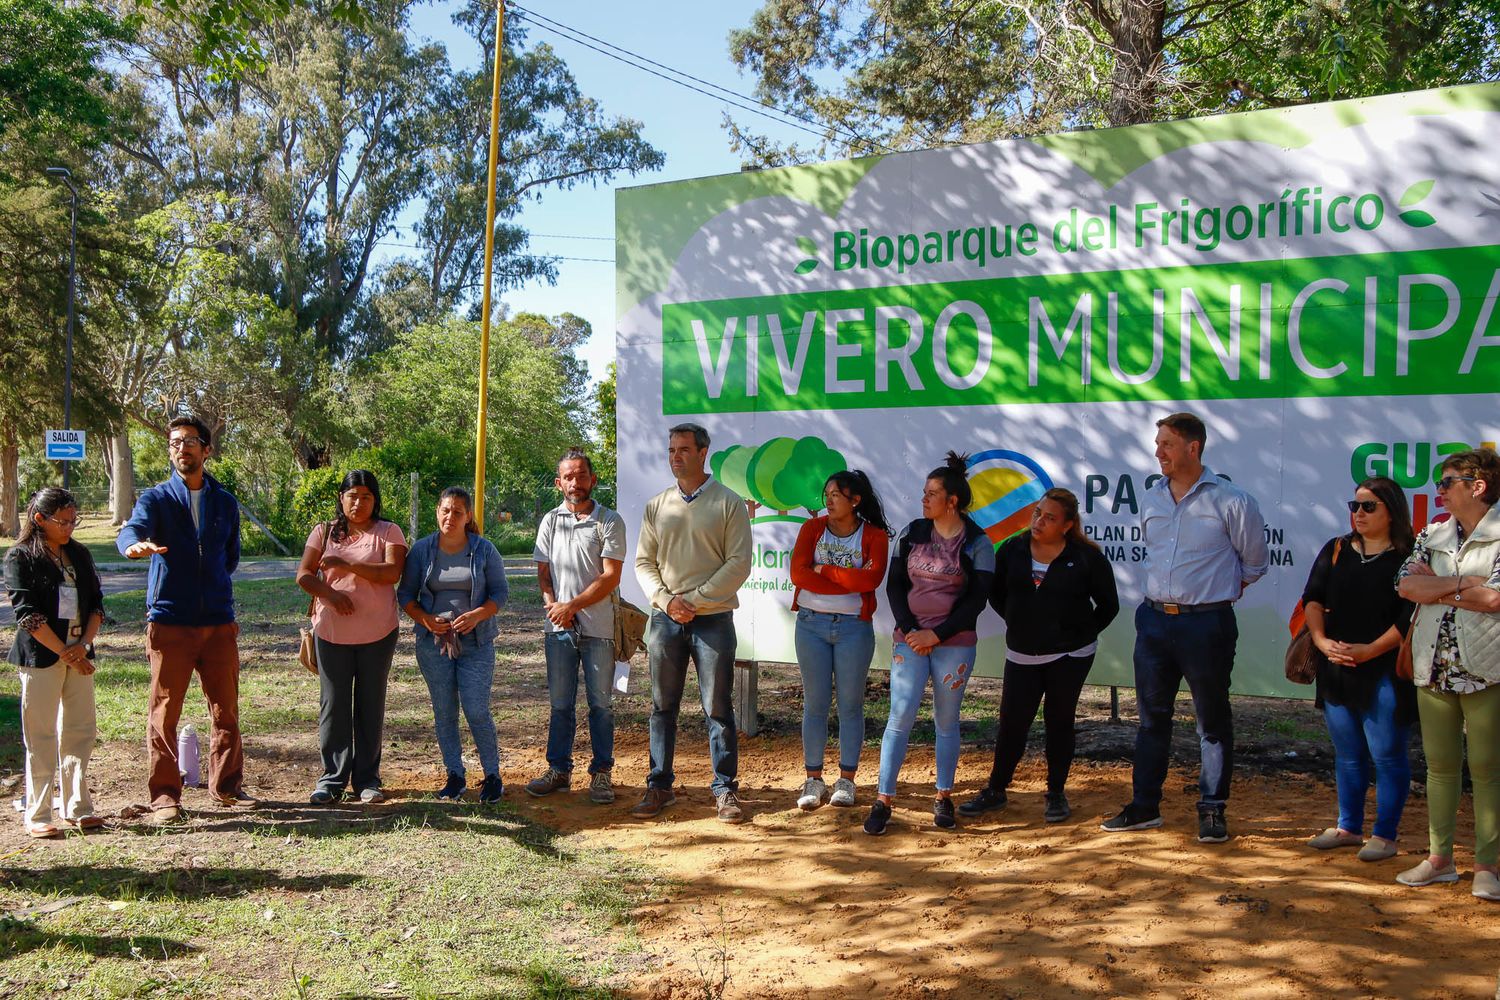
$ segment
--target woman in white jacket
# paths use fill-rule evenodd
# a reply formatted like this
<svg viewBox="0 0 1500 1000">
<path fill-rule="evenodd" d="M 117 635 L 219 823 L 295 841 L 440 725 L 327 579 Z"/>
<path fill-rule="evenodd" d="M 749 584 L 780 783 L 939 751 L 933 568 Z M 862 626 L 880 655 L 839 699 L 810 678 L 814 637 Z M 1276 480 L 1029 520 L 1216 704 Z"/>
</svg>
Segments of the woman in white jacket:
<svg viewBox="0 0 1500 1000">
<path fill-rule="evenodd" d="M 1421 533 L 1398 578 L 1398 593 L 1418 606 L 1412 624 L 1412 662 L 1424 748 L 1428 766 L 1429 858 L 1396 877 L 1403 885 L 1420 886 L 1459 880 L 1452 853 L 1465 740 L 1472 780 L 1475 821 L 1474 896 L 1500 903 L 1500 700 L 1500 510 L 1500 454 L 1483 447 L 1447 457 L 1437 487 L 1451 518 L 1429 525 Z"/>
</svg>

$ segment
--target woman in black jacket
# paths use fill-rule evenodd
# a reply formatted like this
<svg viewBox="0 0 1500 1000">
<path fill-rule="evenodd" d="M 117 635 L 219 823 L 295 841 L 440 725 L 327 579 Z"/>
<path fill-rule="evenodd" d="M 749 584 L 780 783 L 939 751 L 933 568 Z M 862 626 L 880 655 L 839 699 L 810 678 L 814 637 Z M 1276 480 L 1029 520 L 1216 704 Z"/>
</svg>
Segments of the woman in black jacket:
<svg viewBox="0 0 1500 1000">
<path fill-rule="evenodd" d="M 1006 623 L 1007 656 L 994 763 L 988 785 L 957 811 L 971 817 L 1006 806 L 1006 791 L 1023 754 L 1032 720 L 1043 703 L 1048 781 L 1044 819 L 1060 823 L 1072 814 L 1064 790 L 1075 749 L 1074 725 L 1077 702 L 1095 656 L 1097 637 L 1119 613 L 1119 603 L 1112 566 L 1098 547 L 1082 532 L 1077 499 L 1068 489 L 1049 489 L 1034 509 L 1030 529 L 1014 535 L 998 548 L 990 604 Z"/>
<path fill-rule="evenodd" d="M 70 538 L 79 518 L 73 494 L 51 486 L 32 495 L 17 543 L 4 556 L 4 577 L 17 628 L 8 661 L 17 665 L 20 676 L 22 728 L 26 754 L 27 802 L 25 820 L 28 835 L 38 838 L 59 836 L 62 832 L 53 817 L 53 787 L 61 759 L 62 821 L 84 830 L 102 826 L 102 820 L 94 815 L 87 782 L 87 767 L 96 737 L 92 642 L 103 622 L 102 589 L 88 549 Z"/>
</svg>

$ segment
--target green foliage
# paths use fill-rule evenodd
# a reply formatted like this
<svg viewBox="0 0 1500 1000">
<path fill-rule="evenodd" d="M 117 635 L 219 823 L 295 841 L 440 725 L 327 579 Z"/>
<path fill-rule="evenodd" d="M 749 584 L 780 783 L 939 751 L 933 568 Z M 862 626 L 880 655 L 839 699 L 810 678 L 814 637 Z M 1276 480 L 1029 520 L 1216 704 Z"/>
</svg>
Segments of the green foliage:
<svg viewBox="0 0 1500 1000">
<path fill-rule="evenodd" d="M 513 321 L 494 323 L 491 330 L 486 469 L 488 487 L 500 495 L 533 493 L 554 481 L 557 458 L 569 447 L 588 440 L 587 405 L 571 369 L 553 348 L 535 342 Z M 411 437 L 416 429 L 430 428 L 471 448 L 477 425 L 480 324 L 455 318 L 405 331 L 393 346 L 357 373 L 351 384 L 351 416 L 366 440 L 375 443 L 396 442 Z M 471 473 L 458 481 L 473 481 Z"/>
<path fill-rule="evenodd" d="M 778 511 L 806 508 L 810 514 L 821 509 L 823 487 L 829 475 L 848 468 L 844 457 L 817 438 L 809 436 L 798 439 L 778 436 L 757 447 L 734 445 L 713 454 L 710 459 L 710 469 L 719 481 L 741 496 Z"/>
<path fill-rule="evenodd" d="M 618 453 L 616 413 L 617 399 L 617 363 L 611 362 L 607 365 L 605 377 L 596 386 L 594 396 L 596 427 L 600 444 L 599 453 L 594 462 L 600 480 L 612 485 L 616 483 L 618 472 L 617 457 Z"/>
<path fill-rule="evenodd" d="M 299 548 L 317 522 L 328 520 L 337 515 L 337 487 L 349 470 L 364 469 L 374 473 L 381 488 L 383 515 L 407 530 L 411 511 L 410 473 L 418 473 L 418 537 L 436 529 L 435 512 L 439 493 L 451 485 L 471 487 L 473 476 L 473 456 L 468 442 L 430 429 L 420 429 L 387 444 L 354 452 L 338 465 L 306 471 L 291 502 L 295 539 Z"/>
<path fill-rule="evenodd" d="M 103 141 L 113 124 L 107 95 L 114 78 L 100 65 L 102 56 L 130 37 L 132 27 L 96 4 L 66 4 L 50 0 L 0 0 L 0 113 L 0 140 L 22 143 L 59 138 L 68 143 L 92 144 Z"/>
<path fill-rule="evenodd" d="M 1497 79 L 1500 74 L 1500 10 L 1492 0 L 1255 0 L 1225 17 L 1208 21 L 1179 45 L 1184 95 L 1201 95 L 1197 102 L 1203 111 L 1276 106 L 1374 95 Z M 1266 39 L 1267 45 L 1244 45 L 1245 38 Z"/>
<path fill-rule="evenodd" d="M 730 58 L 757 77 L 757 96 L 783 109 L 816 119 L 823 135 L 809 147 L 778 143 L 729 121 L 731 140 L 749 163 L 762 166 L 1053 132 L 1076 127 L 1120 125 L 1259 107 L 1275 107 L 1500 78 L 1500 7 L 1488 0 L 974 0 L 765 0 L 745 29 L 730 33 Z"/>
<path fill-rule="evenodd" d="M 188 0 L 141 0 L 143 6 L 156 6 L 171 17 L 188 20 L 197 32 L 194 54 L 198 62 L 214 71 L 214 79 L 227 80 L 265 71 L 268 63 L 260 32 L 270 23 L 287 17 L 293 8 L 294 0 L 213 0 L 207 3 L 193 3 Z M 320 15 L 351 26 L 359 26 L 367 21 L 362 7 L 375 5 L 359 0 L 336 0 L 316 5 L 310 0 L 295 0 L 296 7 L 312 10 L 316 6 Z"/>
</svg>

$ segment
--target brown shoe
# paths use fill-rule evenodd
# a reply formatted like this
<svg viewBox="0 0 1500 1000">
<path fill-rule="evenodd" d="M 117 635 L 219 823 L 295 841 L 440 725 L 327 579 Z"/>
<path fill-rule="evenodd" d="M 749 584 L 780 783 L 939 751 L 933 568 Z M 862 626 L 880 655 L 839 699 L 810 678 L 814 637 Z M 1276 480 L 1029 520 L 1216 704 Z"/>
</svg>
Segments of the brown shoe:
<svg viewBox="0 0 1500 1000">
<path fill-rule="evenodd" d="M 262 802 L 241 789 L 231 796 L 224 796 L 217 794 L 211 794 L 211 799 L 220 806 L 244 809 L 254 809 L 260 806 Z"/>
<path fill-rule="evenodd" d="M 527 793 L 535 797 L 543 797 L 556 791 L 569 789 L 571 785 L 571 773 L 549 767 L 545 774 L 528 782 L 525 786 Z"/>
<path fill-rule="evenodd" d="M 739 803 L 736 792 L 731 789 L 716 795 L 717 811 L 717 818 L 724 823 L 737 824 L 743 822 L 745 818 L 745 813 Z"/>
<path fill-rule="evenodd" d="M 154 825 L 163 825 L 179 822 L 182 818 L 182 811 L 180 806 L 174 805 L 165 806 L 152 808 L 149 814 L 149 821 Z"/>
<path fill-rule="evenodd" d="M 638 818 L 652 818 L 656 816 L 664 809 L 675 803 L 675 793 L 670 789 L 663 789 L 648 787 L 643 797 L 636 807 L 631 810 L 631 815 Z"/>
</svg>

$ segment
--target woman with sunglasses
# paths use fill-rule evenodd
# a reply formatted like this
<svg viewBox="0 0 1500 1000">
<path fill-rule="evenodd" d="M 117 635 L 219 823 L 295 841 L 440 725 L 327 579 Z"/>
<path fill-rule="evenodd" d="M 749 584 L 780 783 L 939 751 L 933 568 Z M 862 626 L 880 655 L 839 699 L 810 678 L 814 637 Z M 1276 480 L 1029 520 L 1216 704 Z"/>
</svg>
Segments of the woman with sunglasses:
<svg viewBox="0 0 1500 1000">
<path fill-rule="evenodd" d="M 399 630 L 396 585 L 401 579 L 408 546 L 400 526 L 383 518 L 379 484 L 373 472 L 355 469 L 345 475 L 339 488 L 335 519 L 315 526 L 307 539 L 295 581 L 314 599 L 312 623 L 320 684 L 319 745 L 323 771 L 308 801 L 317 806 L 341 801 L 348 785 L 363 803 L 384 802 L 380 778 L 387 685 Z"/>
<path fill-rule="evenodd" d="M 1411 772 L 1408 749 L 1410 727 L 1416 718 L 1416 692 L 1409 680 L 1396 676 L 1396 654 L 1411 617 L 1412 605 L 1393 590 L 1392 582 L 1413 547 L 1413 530 L 1404 491 L 1388 477 L 1370 477 L 1359 484 L 1349 505 L 1352 530 L 1326 542 L 1311 569 L 1303 595 L 1307 625 L 1319 657 L 1316 681 L 1316 704 L 1322 709 L 1334 748 L 1338 823 L 1312 839 L 1309 846 L 1322 850 L 1359 846 L 1358 859 L 1372 863 L 1395 855 L 1398 828 L 1409 790 Z M 1376 816 L 1369 841 L 1362 840 L 1365 804 L 1372 766 L 1376 785 Z"/>
<path fill-rule="evenodd" d="M 789 577 L 796 588 L 791 607 L 796 614 L 795 647 L 803 684 L 802 740 L 806 775 L 797 803 L 802 810 L 815 810 L 825 802 L 847 808 L 855 804 L 855 777 L 864 740 L 865 723 L 864 704 L 866 683 L 874 651 L 873 615 L 876 605 L 875 591 L 886 576 L 890 533 L 879 498 L 864 471 L 840 471 L 826 479 L 823 496 L 827 513 L 804 522 L 792 551 Z M 828 734 L 828 714 L 836 687 L 839 719 L 839 776 L 830 793 L 822 775 Z"/>
<path fill-rule="evenodd" d="M 1429 857 L 1396 878 L 1411 887 L 1459 880 L 1452 856 L 1465 741 L 1472 784 L 1475 837 L 1473 896 L 1500 903 L 1500 715 L 1500 512 L 1500 457 L 1492 448 L 1479 448 L 1446 457 L 1438 484 L 1440 498 L 1452 517 L 1425 527 L 1400 572 L 1399 592 L 1417 605 L 1412 626 L 1412 662 L 1427 770 L 1427 794 L 1429 814 Z"/>
<path fill-rule="evenodd" d="M 31 838 L 52 838 L 63 833 L 53 812 L 54 780 L 61 777 L 62 824 L 87 831 L 104 825 L 94 813 L 86 774 L 96 736 L 93 642 L 104 620 L 102 590 L 89 550 L 71 538 L 79 520 L 76 501 L 70 492 L 49 486 L 31 496 L 17 541 L 4 558 L 4 578 L 17 629 L 8 659 L 20 673 L 22 730 L 25 748 L 26 790 L 25 828 Z"/>
</svg>

